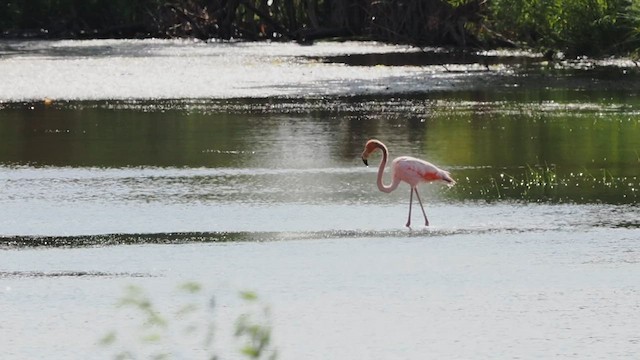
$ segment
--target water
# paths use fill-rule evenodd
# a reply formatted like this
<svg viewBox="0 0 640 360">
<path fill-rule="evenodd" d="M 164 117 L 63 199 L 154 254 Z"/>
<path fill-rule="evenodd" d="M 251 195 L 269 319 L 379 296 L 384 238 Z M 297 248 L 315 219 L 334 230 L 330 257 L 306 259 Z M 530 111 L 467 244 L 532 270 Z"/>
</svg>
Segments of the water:
<svg viewBox="0 0 640 360">
<path fill-rule="evenodd" d="M 274 341 L 281 359 L 424 358 L 634 358 L 640 349 L 638 296 L 640 163 L 640 102 L 637 69 L 619 64 L 574 62 L 560 69 L 526 53 L 506 58 L 484 55 L 486 66 L 455 58 L 454 64 L 401 47 L 354 43 L 302 47 L 290 44 L 210 44 L 185 42 L 110 41 L 14 42 L 0 45 L 0 307 L 4 316 L 0 329 L 3 358 L 109 358 L 126 349 L 142 356 L 168 351 L 178 358 L 204 358 L 207 352 L 240 359 L 232 327 L 238 315 L 251 310 L 238 298 L 237 291 L 255 290 L 271 313 Z M 365 167 L 359 157 L 366 139 L 379 138 L 389 146 L 392 157 L 407 154 L 427 159 L 450 171 L 458 183 L 454 188 L 432 183 L 419 188 L 432 226 L 424 228 L 414 207 L 413 229 L 405 229 L 409 190 L 405 185 L 389 195 L 378 192 L 375 183 L 377 156 Z M 144 331 L 142 313 L 116 307 L 130 284 L 142 287 L 169 322 L 159 346 L 137 339 Z M 181 330 L 193 326 L 204 330 L 210 320 L 217 326 L 213 343 L 205 347 L 205 330 L 188 336 Z M 190 280 L 204 285 L 203 291 L 188 298 L 176 288 Z M 195 318 L 174 315 L 191 302 L 198 304 Z M 113 346 L 100 346 L 100 338 L 113 330 L 119 336 Z M 213 312 L 206 306 L 215 297 Z"/>
</svg>

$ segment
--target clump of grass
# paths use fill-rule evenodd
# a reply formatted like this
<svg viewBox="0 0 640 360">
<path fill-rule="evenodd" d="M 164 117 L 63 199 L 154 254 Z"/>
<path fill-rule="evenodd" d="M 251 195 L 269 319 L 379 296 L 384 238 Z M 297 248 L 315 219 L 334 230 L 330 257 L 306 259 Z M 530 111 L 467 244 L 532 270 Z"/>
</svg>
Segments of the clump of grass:
<svg viewBox="0 0 640 360">
<path fill-rule="evenodd" d="M 500 175 L 501 183 L 499 187 L 504 189 L 510 196 L 516 194 L 523 199 L 530 199 L 543 200 L 556 197 L 556 190 L 559 185 L 559 182 L 555 167 L 546 165 L 544 166 L 535 166 L 527 165 L 526 170 L 521 176 L 510 175 L 503 173 Z"/>
<path fill-rule="evenodd" d="M 528 171 L 525 174 L 527 188 L 540 187 L 548 189 L 552 189 L 558 185 L 556 172 L 554 167 L 545 166 L 535 167 L 528 165 L 527 166 Z"/>
<path fill-rule="evenodd" d="M 497 175 L 486 175 L 482 178 L 469 176 L 460 178 L 457 185 L 452 190 L 456 196 L 462 199 L 482 199 L 486 201 L 503 200 L 508 200 L 542 202 L 564 202 L 595 203 L 599 202 L 614 203 L 637 203 L 640 198 L 640 181 L 639 177 L 617 176 L 608 169 L 601 169 L 599 173 L 592 173 L 585 169 L 579 172 L 562 173 L 553 165 L 528 165 L 523 169 L 502 172 Z"/>
</svg>

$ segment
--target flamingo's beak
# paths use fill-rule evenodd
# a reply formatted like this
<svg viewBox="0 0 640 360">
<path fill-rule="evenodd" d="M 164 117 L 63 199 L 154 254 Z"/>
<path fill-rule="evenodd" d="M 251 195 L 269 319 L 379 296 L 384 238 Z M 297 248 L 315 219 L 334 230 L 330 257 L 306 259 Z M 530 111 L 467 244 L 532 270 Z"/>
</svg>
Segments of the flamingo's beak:
<svg viewBox="0 0 640 360">
<path fill-rule="evenodd" d="M 363 163 L 367 166 L 368 166 L 368 160 L 366 158 L 362 158 Z"/>
</svg>

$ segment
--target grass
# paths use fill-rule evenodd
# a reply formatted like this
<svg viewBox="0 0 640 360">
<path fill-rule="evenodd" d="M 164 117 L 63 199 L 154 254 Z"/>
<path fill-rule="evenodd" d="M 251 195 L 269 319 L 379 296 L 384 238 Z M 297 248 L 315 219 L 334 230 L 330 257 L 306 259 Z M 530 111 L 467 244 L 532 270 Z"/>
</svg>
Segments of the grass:
<svg viewBox="0 0 640 360">
<path fill-rule="evenodd" d="M 486 175 L 482 177 L 469 176 L 460 178 L 456 186 L 452 189 L 454 196 L 464 200 L 481 199 L 486 201 L 507 200 L 534 202 L 558 202 L 595 203 L 599 202 L 614 203 L 627 203 L 636 204 L 640 199 L 640 179 L 633 177 L 617 176 L 607 169 L 601 169 L 599 173 L 594 174 L 585 169 L 579 172 L 560 173 L 554 165 L 527 165 L 520 171 L 504 171 L 497 175 Z"/>
</svg>

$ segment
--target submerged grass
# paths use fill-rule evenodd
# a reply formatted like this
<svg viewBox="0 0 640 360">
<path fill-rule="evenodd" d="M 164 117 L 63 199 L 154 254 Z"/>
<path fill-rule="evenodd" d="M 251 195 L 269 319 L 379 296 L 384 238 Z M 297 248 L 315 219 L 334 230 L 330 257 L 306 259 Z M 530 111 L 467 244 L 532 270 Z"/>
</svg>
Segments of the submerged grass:
<svg viewBox="0 0 640 360">
<path fill-rule="evenodd" d="M 520 171 L 502 172 L 497 176 L 492 175 L 473 178 L 469 177 L 461 178 L 456 186 L 452 189 L 456 197 L 467 199 L 480 199 L 488 201 L 501 200 L 511 200 L 533 202 L 554 202 L 634 204 L 640 200 L 640 179 L 636 177 L 615 176 L 609 169 L 602 169 L 600 174 L 595 175 L 587 170 L 576 172 L 560 173 L 555 166 L 543 165 L 528 165 Z"/>
</svg>

